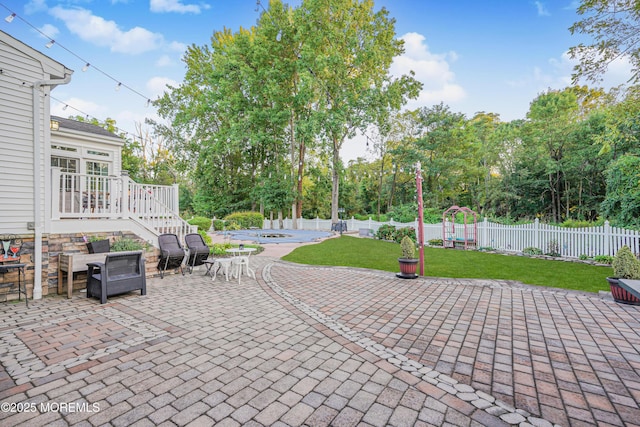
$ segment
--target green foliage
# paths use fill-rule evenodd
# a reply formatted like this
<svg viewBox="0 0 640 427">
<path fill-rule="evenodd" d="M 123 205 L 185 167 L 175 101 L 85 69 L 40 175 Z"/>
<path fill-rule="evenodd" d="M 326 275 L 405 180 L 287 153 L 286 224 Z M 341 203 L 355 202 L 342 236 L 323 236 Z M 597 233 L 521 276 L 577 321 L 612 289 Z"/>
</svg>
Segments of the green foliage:
<svg viewBox="0 0 640 427">
<path fill-rule="evenodd" d="M 414 241 L 408 236 L 404 236 L 400 243 L 402 254 L 402 258 L 407 259 L 415 259 L 415 255 L 416 247 Z"/>
<path fill-rule="evenodd" d="M 198 231 L 203 231 L 206 233 L 211 227 L 212 221 L 210 218 L 199 216 L 192 218 L 187 221 L 190 225 L 194 225 L 198 227 Z"/>
<path fill-rule="evenodd" d="M 432 246 L 439 246 L 439 247 L 443 246 L 443 240 L 441 239 L 430 239 L 428 242 L 429 245 Z"/>
<path fill-rule="evenodd" d="M 583 34 L 587 36 L 580 39 L 592 40 L 591 44 L 585 44 L 581 43 L 569 49 L 569 56 L 573 59 L 578 59 L 579 63 L 574 68 L 573 80 L 577 81 L 581 77 L 594 82 L 599 82 L 613 61 L 623 56 L 630 62 L 632 75 L 631 80 L 637 84 L 640 80 L 640 34 L 637 30 L 637 25 L 640 20 L 640 7 L 636 1 L 604 0 L 581 0 L 577 12 L 582 18 L 569 28 L 571 34 Z"/>
<path fill-rule="evenodd" d="M 417 204 L 411 203 L 413 204 L 406 204 L 394 207 L 388 212 L 386 216 L 393 219 L 395 221 L 403 223 L 414 222 L 418 216 L 418 211 Z"/>
<path fill-rule="evenodd" d="M 386 240 L 390 241 L 394 240 L 394 239 L 396 228 L 395 226 L 387 224 L 382 224 L 379 228 L 376 233 L 376 238 L 382 240 Z"/>
<path fill-rule="evenodd" d="M 613 261 L 614 257 L 609 255 L 597 255 L 595 256 L 594 257 L 594 261 L 601 264 L 607 264 L 611 265 Z"/>
<path fill-rule="evenodd" d="M 384 225 L 380 226 L 375 235 L 376 238 L 382 240 L 394 241 L 399 244 L 403 238 L 403 237 L 407 236 L 415 242 L 416 240 L 416 233 L 415 228 L 411 227 L 406 227 L 398 228 L 395 226 L 387 224 L 382 224 Z"/>
<path fill-rule="evenodd" d="M 393 240 L 399 243 L 406 237 L 410 238 L 415 244 L 416 240 L 416 232 L 414 228 L 412 227 L 405 227 L 397 229 L 396 229 L 393 235 Z"/>
<path fill-rule="evenodd" d="M 640 262 L 632 252 L 629 246 L 625 245 L 619 249 L 614 257 L 612 264 L 614 275 L 614 277 L 621 279 L 640 279 Z"/>
<path fill-rule="evenodd" d="M 531 256 L 536 255 L 542 255 L 542 253 L 543 253 L 541 249 L 534 247 L 527 247 L 522 250 L 522 254 Z"/>
<path fill-rule="evenodd" d="M 212 238 L 206 231 L 198 229 L 198 233 L 203 239 L 206 245 L 210 247 L 212 246 Z"/>
<path fill-rule="evenodd" d="M 136 251 L 144 249 L 145 245 L 139 241 L 129 238 L 119 238 L 114 241 L 111 245 L 110 250 L 111 252 L 128 251 Z"/>
<path fill-rule="evenodd" d="M 567 219 L 561 225 L 562 227 L 569 228 L 585 228 L 594 226 L 594 223 L 590 221 L 583 220 Z"/>
<path fill-rule="evenodd" d="M 456 251 L 426 247 L 424 256 L 431 261 L 425 265 L 425 275 L 432 277 L 471 278 L 520 281 L 526 284 L 593 292 L 610 289 L 605 278 L 611 274 L 611 268 L 580 263 L 562 262 L 537 258 L 510 256 L 474 251 Z M 346 266 L 396 272 L 398 268 L 397 255 L 397 244 L 373 239 L 363 239 L 346 235 L 338 238 L 328 239 L 318 244 L 301 246 L 282 258 L 287 261 L 313 265 Z"/>
<path fill-rule="evenodd" d="M 229 254 L 225 251 L 233 246 L 229 243 L 214 243 L 212 246 L 212 251 L 213 255 L 218 256 L 226 256 Z"/>
<path fill-rule="evenodd" d="M 246 211 L 242 212 L 235 212 L 226 216 L 224 219 L 226 222 L 227 228 L 228 230 L 232 229 L 233 225 L 231 224 L 235 224 L 241 229 L 248 229 L 252 227 L 262 228 L 264 221 L 264 216 L 258 212 Z"/>
<path fill-rule="evenodd" d="M 240 226 L 240 224 L 233 220 L 229 220 L 225 221 L 225 230 L 232 231 L 239 230 L 243 228 L 243 227 Z"/>
<path fill-rule="evenodd" d="M 640 157 L 637 156 L 625 155 L 610 164 L 606 173 L 606 196 L 602 204 L 602 214 L 617 225 L 640 226 Z"/>
<path fill-rule="evenodd" d="M 220 219 L 215 219 L 217 220 L 213 220 L 213 229 L 216 231 L 220 231 L 224 230 L 225 225 L 225 221 Z"/>
</svg>

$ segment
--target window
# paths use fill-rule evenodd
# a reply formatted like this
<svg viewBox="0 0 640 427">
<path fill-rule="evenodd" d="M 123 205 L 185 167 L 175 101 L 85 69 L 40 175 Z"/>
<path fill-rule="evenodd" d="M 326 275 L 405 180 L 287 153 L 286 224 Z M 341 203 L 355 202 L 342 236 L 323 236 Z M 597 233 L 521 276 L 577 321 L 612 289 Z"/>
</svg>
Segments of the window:
<svg viewBox="0 0 640 427">
<path fill-rule="evenodd" d="M 86 164 L 86 171 L 87 175 L 102 176 L 109 176 L 109 164 L 101 162 L 87 161 Z M 92 191 L 108 191 L 108 185 L 106 179 L 94 178 L 89 177 L 88 181 L 89 183 L 89 189 Z"/>
<path fill-rule="evenodd" d="M 51 167 L 59 167 L 64 172 L 78 173 L 78 163 L 77 159 L 65 158 L 64 157 L 52 156 L 51 159 Z"/>
<path fill-rule="evenodd" d="M 63 173 L 78 173 L 78 160 L 76 159 L 62 157 L 56 156 L 51 156 L 51 166 L 60 168 Z M 64 174 L 61 177 L 61 183 L 60 181 L 62 191 L 76 191 L 79 186 L 79 177 L 75 177 Z"/>
<path fill-rule="evenodd" d="M 92 175 L 109 176 L 109 165 L 108 163 L 89 161 L 86 164 L 86 172 L 88 175 Z"/>
<path fill-rule="evenodd" d="M 87 154 L 97 156 L 110 157 L 110 154 L 106 152 L 99 151 L 93 150 L 87 150 Z"/>
</svg>

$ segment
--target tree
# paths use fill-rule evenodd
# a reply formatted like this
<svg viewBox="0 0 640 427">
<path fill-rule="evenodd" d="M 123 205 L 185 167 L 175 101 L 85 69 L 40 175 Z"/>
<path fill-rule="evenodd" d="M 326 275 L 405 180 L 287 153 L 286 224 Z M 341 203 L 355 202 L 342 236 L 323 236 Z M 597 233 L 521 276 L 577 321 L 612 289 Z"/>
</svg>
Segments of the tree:
<svg viewBox="0 0 640 427">
<path fill-rule="evenodd" d="M 581 77 L 585 77 L 589 81 L 598 81 L 607 70 L 609 65 L 618 58 L 628 58 L 633 68 L 631 80 L 635 83 L 640 82 L 640 32 L 638 28 L 640 21 L 640 0 L 582 0 L 577 10 L 578 14 L 585 17 L 568 28 L 572 34 L 584 34 L 592 36 L 594 41 L 590 45 L 581 43 L 569 49 L 569 56 L 580 61 L 575 67 L 573 76 L 574 84 Z"/>
<path fill-rule="evenodd" d="M 416 97 L 421 86 L 413 77 L 405 76 L 395 79 L 390 76 L 389 70 L 394 57 L 403 53 L 403 42 L 395 37 L 394 20 L 390 19 L 386 8 L 374 13 L 372 0 L 305 0 L 295 13 L 296 35 L 305 41 L 304 48 L 300 52 L 300 69 L 312 77 L 304 80 L 315 84 L 317 112 L 322 124 L 320 138 L 330 148 L 332 172 L 332 207 L 331 218 L 334 222 L 338 220 L 339 185 L 342 168 L 340 150 L 345 140 L 355 135 L 356 129 L 364 130 L 371 123 L 379 122 L 378 118 L 387 111 L 399 109 L 409 97 Z"/>
<path fill-rule="evenodd" d="M 602 204 L 602 212 L 604 216 L 610 219 L 620 226 L 640 226 L 640 157 L 629 155 L 625 155 L 610 164 L 607 170 L 607 176 L 606 180 L 607 192 L 606 197 Z"/>
</svg>

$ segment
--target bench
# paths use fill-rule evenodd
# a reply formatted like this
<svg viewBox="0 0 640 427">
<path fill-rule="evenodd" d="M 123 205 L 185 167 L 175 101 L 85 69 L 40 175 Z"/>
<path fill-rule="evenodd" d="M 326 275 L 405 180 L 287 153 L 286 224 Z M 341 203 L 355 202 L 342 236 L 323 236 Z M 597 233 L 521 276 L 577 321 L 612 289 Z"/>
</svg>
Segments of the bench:
<svg viewBox="0 0 640 427">
<path fill-rule="evenodd" d="M 640 280 L 628 279 L 618 279 L 618 286 L 631 295 L 624 295 L 622 299 L 623 299 L 625 303 L 629 303 L 635 305 L 640 305 Z"/>
<path fill-rule="evenodd" d="M 99 297 L 102 304 L 106 303 L 107 297 L 137 290 L 141 290 L 141 295 L 146 295 L 146 280 L 144 263 L 145 259 L 142 251 L 129 251 L 127 252 L 121 252 L 107 253 L 105 258 L 104 263 L 94 262 L 88 263 L 87 283 L 86 287 L 87 297 Z"/>
<path fill-rule="evenodd" d="M 73 273 L 81 272 L 85 272 L 88 270 L 87 263 L 104 262 L 107 253 L 95 253 L 91 254 L 77 253 L 62 253 L 59 255 L 58 268 L 58 284 L 57 293 L 61 294 L 63 290 L 63 273 L 67 273 L 67 298 L 72 299 L 73 283 Z"/>
</svg>

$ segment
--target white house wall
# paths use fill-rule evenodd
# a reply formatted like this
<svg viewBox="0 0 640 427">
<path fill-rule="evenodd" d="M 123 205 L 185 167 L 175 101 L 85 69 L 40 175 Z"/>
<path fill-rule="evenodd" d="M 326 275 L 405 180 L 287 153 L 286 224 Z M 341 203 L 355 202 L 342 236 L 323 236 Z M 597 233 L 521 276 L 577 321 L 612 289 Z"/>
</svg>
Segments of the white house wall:
<svg viewBox="0 0 640 427">
<path fill-rule="evenodd" d="M 36 209 L 35 206 L 45 206 L 45 196 L 48 192 L 45 187 L 46 170 L 49 160 L 46 149 L 49 144 L 50 93 L 52 86 L 68 83 L 72 71 L 60 64 L 0 30 L 0 233 L 23 234 L 33 234 L 33 224 L 44 224 L 46 214 L 44 209 Z M 34 97 L 34 87 L 37 82 L 44 83 L 37 90 Z M 39 154 L 38 159 L 33 159 L 37 146 Z M 34 135 L 34 129 L 38 129 L 38 135 Z M 38 216 L 36 221 L 35 210 Z"/>
<path fill-rule="evenodd" d="M 0 41 L 0 67 L 2 71 L 0 78 L 0 190 L 1 197 L 0 206 L 0 233 L 27 233 L 27 222 L 34 222 L 34 173 L 33 169 L 34 157 L 32 90 L 31 82 L 42 79 L 42 69 L 40 63 Z M 40 108 L 41 118 L 44 113 L 44 107 L 41 102 Z"/>
</svg>

